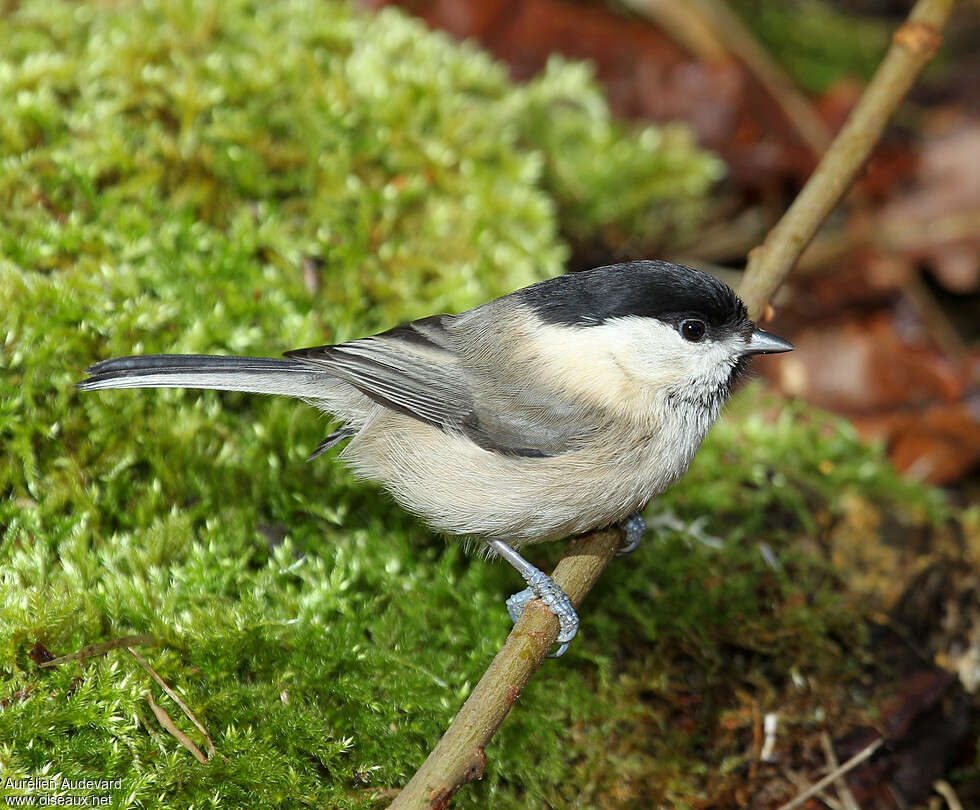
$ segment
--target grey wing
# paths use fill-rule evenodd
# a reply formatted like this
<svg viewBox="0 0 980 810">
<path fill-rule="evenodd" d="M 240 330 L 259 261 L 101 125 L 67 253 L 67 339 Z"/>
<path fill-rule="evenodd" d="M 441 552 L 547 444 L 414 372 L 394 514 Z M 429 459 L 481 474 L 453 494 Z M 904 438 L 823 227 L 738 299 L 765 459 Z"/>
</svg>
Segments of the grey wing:
<svg viewBox="0 0 980 810">
<path fill-rule="evenodd" d="M 472 396 L 458 372 L 456 359 L 453 352 L 429 336 L 428 332 L 440 333 L 439 321 L 452 316 L 436 316 L 400 326 L 378 335 L 341 344 L 290 351 L 284 356 L 307 363 L 348 383 L 381 405 L 444 429 L 460 425 L 473 407 Z"/>
<path fill-rule="evenodd" d="M 457 316 L 442 315 L 411 322 L 375 336 L 337 345 L 289 351 L 286 356 L 315 366 L 348 383 L 383 406 L 449 432 L 462 433 L 487 450 L 517 456 L 553 456 L 581 446 L 578 440 L 588 428 L 578 419 L 574 408 L 510 383 L 501 379 L 489 379 L 486 371 L 475 371 L 462 361 L 456 349 L 461 336 L 451 329 Z"/>
</svg>

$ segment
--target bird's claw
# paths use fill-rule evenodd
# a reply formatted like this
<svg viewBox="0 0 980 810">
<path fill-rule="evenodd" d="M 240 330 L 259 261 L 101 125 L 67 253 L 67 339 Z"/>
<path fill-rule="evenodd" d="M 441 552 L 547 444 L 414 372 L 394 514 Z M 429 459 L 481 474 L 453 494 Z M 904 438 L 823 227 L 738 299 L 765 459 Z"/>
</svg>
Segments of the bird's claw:
<svg viewBox="0 0 980 810">
<path fill-rule="evenodd" d="M 528 587 L 508 598 L 506 604 L 511 620 L 516 623 L 522 614 L 528 602 L 536 598 L 540 599 L 558 619 L 560 628 L 556 641 L 559 645 L 558 649 L 547 657 L 557 658 L 562 656 L 577 633 L 579 622 L 578 616 L 568 596 L 554 581 L 551 577 L 539 571 L 528 580 Z"/>
<path fill-rule="evenodd" d="M 624 530 L 626 534 L 626 543 L 616 551 L 615 556 L 625 556 L 635 551 L 642 541 L 647 529 L 647 523 L 640 513 L 634 513 L 622 521 L 620 525 Z"/>
</svg>

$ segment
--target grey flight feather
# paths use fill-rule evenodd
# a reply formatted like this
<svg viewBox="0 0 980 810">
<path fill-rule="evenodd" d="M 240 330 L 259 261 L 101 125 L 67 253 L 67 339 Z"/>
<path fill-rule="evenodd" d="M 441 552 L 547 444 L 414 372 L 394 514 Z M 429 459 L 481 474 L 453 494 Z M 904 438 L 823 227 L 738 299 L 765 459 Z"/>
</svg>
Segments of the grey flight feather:
<svg viewBox="0 0 980 810">
<path fill-rule="evenodd" d="M 119 388 L 166 387 L 197 388 L 287 395 L 306 398 L 318 398 L 317 374 L 308 367 L 294 361 L 274 358 L 197 355 L 147 355 L 109 359 L 95 364 L 86 370 L 90 378 L 75 384 L 80 390 L 97 390 Z"/>
<path fill-rule="evenodd" d="M 287 356 L 306 362 L 311 366 L 347 382 L 380 404 L 441 428 L 457 425 L 473 407 L 470 395 L 449 370 L 404 351 L 386 341 L 369 338 L 337 346 L 328 346 L 291 352 Z"/>
<path fill-rule="evenodd" d="M 336 445 L 348 439 L 352 438 L 357 435 L 357 430 L 347 427 L 342 427 L 330 433 L 314 450 L 307 458 L 306 461 L 311 461 L 318 457 L 329 450 Z"/>
<path fill-rule="evenodd" d="M 277 358 L 201 355 L 160 354 L 152 355 L 119 357 L 97 362 L 85 370 L 88 375 L 106 375 L 121 376 L 134 375 L 150 370 L 238 371 L 276 371 L 296 369 L 296 365 Z M 83 387 L 92 381 L 88 380 L 78 385 Z"/>
</svg>

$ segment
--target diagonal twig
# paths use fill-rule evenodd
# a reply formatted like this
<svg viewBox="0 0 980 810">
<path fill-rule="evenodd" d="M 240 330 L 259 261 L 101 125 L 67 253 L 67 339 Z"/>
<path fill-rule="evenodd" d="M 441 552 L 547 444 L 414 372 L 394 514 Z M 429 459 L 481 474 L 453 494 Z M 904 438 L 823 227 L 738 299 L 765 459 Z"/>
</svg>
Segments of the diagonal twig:
<svg viewBox="0 0 980 810">
<path fill-rule="evenodd" d="M 389 810 L 444 808 L 458 788 L 483 776 L 486 763 L 484 748 L 506 716 L 527 683 L 554 644 L 559 628 L 558 619 L 536 598 L 529 603 L 500 650 L 441 739 L 420 768 L 390 806 Z M 624 539 L 621 529 L 606 529 L 594 532 L 572 541 L 553 574 L 554 581 L 566 592 L 577 609 Z"/>
<path fill-rule="evenodd" d="M 178 728 L 168 713 L 154 701 L 150 689 L 145 692 L 146 700 L 158 721 L 165 730 L 177 739 L 180 744 L 193 754 L 196 759 L 203 764 L 207 763 L 208 759 L 200 750 L 198 746 L 182 731 Z"/>
<path fill-rule="evenodd" d="M 214 757 L 216 750 L 211 737 L 207 730 L 194 714 L 175 692 L 149 664 L 137 653 L 130 647 L 126 647 L 127 651 L 151 676 L 161 687 L 166 694 L 174 701 L 203 735 L 207 743 L 208 757 L 200 761 L 204 762 Z M 155 705 L 149 692 L 147 692 L 148 701 L 153 709 L 156 716 L 160 719 L 160 714 L 163 710 Z M 182 737 L 175 735 L 186 746 Z M 165 725 L 168 731 L 172 730 Z"/>
<path fill-rule="evenodd" d="M 697 0 L 693 5 L 712 22 L 714 30 L 721 36 L 732 53 L 747 67 L 776 103 L 795 130 L 798 136 L 817 157 L 826 150 L 831 142 L 830 131 L 808 98 L 796 85 L 786 70 L 781 67 L 758 42 L 740 16 L 723 0 Z"/>
<path fill-rule="evenodd" d="M 813 786 L 809 781 L 798 773 L 790 769 L 786 769 L 783 774 L 786 779 L 791 782 L 798 790 L 805 791 L 812 790 Z M 831 810 L 844 810 L 843 805 L 828 794 L 822 790 L 808 795 L 818 798 L 822 802 Z"/>
<path fill-rule="evenodd" d="M 935 791 L 942 796 L 950 810 L 963 810 L 963 806 L 951 785 L 944 780 L 937 780 L 933 786 Z"/>
<path fill-rule="evenodd" d="M 941 30 L 951 13 L 956 0 L 918 0 L 906 21 L 896 32 L 890 48 L 848 119 L 799 195 L 762 244 L 751 251 L 741 293 L 752 318 L 760 315 L 826 217 L 842 197 L 879 138 L 889 118 L 908 91 L 921 70 L 935 53 L 942 41 Z"/>
<path fill-rule="evenodd" d="M 846 780 L 842 776 L 835 782 L 834 786 L 844 806 L 844 810 L 861 810 Z M 821 743 L 830 771 L 837 771 L 840 765 L 830 736 L 825 730 L 821 734 Z"/>
<path fill-rule="evenodd" d="M 732 55 L 740 61 L 764 88 L 770 97 L 780 108 L 802 142 L 818 157 L 830 144 L 830 133 L 808 98 L 798 89 L 786 71 L 774 61 L 758 42 L 739 16 L 722 0 L 624 0 L 626 6 L 638 13 L 657 22 L 660 27 L 704 62 L 718 61 Z"/>
<path fill-rule="evenodd" d="M 877 749 L 884 743 L 884 738 L 878 738 L 837 768 L 815 783 L 811 787 L 780 807 L 778 810 L 793 810 L 803 804 L 810 798 L 815 795 L 872 756 Z"/>
</svg>

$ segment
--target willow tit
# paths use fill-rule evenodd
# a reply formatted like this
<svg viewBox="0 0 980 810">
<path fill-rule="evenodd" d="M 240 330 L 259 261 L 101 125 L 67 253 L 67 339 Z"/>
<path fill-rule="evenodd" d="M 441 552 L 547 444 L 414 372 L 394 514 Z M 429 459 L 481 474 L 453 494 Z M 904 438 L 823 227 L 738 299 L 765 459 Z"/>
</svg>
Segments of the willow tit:
<svg viewBox="0 0 980 810">
<path fill-rule="evenodd" d="M 428 317 L 346 343 L 285 352 L 284 359 L 201 355 L 148 355 L 105 360 L 90 367 L 80 390 L 177 386 L 294 396 L 334 416 L 341 424 L 316 449 L 310 459 L 349 439 L 340 457 L 361 477 L 381 483 L 399 503 L 439 531 L 481 540 L 520 571 L 529 587 L 506 602 L 515 622 L 529 599 L 540 597 L 560 619 L 559 656 L 577 632 L 578 618 L 569 600 L 552 579 L 524 559 L 515 548 L 626 521 L 629 545 L 635 545 L 644 528 L 636 513 L 684 473 L 751 355 L 790 351 L 793 345 L 754 326 L 738 296 L 725 284 L 700 271 L 660 261 L 637 261 L 592 269 L 539 282 L 459 314 Z"/>
</svg>

